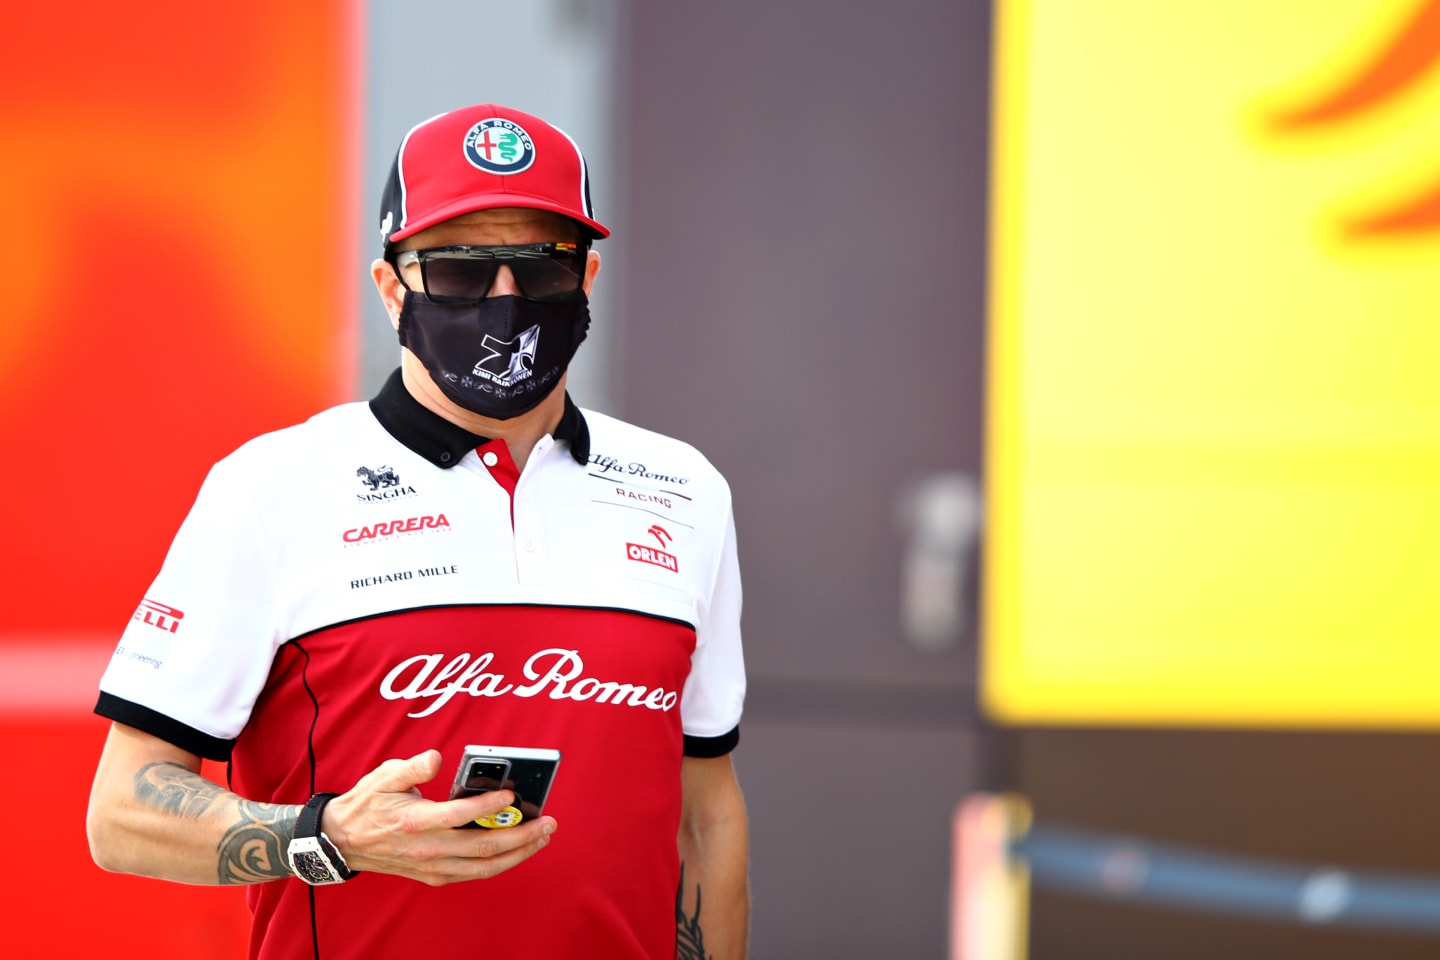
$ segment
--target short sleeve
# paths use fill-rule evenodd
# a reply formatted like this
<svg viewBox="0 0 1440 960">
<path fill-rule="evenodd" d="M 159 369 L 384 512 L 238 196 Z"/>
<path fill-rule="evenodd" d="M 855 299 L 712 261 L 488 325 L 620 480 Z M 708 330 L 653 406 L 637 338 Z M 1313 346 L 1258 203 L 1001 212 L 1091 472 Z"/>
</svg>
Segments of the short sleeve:
<svg viewBox="0 0 1440 960">
<path fill-rule="evenodd" d="M 742 597 L 734 521 L 727 497 L 723 538 L 709 594 L 700 605 L 696 647 L 682 699 L 682 719 L 688 756 L 718 756 L 732 749 L 737 741 L 746 688 L 740 625 Z"/>
<path fill-rule="evenodd" d="M 161 570 L 141 601 L 101 679 L 97 714 L 138 728 L 207 758 L 227 760 L 231 745 L 245 725 L 269 671 L 277 645 L 272 613 L 275 608 L 272 566 L 257 511 L 245 483 L 245 473 L 233 457 L 213 467 L 192 508 L 173 541 Z"/>
</svg>

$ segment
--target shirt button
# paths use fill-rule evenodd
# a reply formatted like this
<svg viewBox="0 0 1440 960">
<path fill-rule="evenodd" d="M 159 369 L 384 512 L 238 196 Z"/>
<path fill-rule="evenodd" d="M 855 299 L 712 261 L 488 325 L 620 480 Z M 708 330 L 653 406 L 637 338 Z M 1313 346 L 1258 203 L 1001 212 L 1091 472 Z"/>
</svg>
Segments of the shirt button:
<svg viewBox="0 0 1440 960">
<path fill-rule="evenodd" d="M 526 538 L 523 543 L 524 549 L 529 552 L 533 552 L 536 548 L 535 540 Z"/>
<path fill-rule="evenodd" d="M 492 451 L 487 451 L 482 456 L 482 462 L 488 467 L 494 467 L 498 462 L 498 456 Z"/>
<path fill-rule="evenodd" d="M 451 454 L 447 451 L 445 451 L 440 454 L 440 461 L 443 463 L 448 463 L 451 459 Z"/>
</svg>

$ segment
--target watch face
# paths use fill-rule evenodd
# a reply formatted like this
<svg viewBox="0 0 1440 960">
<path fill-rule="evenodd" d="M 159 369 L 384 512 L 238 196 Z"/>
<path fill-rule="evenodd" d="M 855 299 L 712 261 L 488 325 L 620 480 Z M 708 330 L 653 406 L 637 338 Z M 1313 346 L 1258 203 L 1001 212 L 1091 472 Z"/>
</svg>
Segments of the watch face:
<svg viewBox="0 0 1440 960">
<path fill-rule="evenodd" d="M 339 879 L 326 858 L 318 851 L 307 850 L 295 852 L 292 856 L 292 865 L 298 877 L 311 885 L 333 883 Z"/>
</svg>

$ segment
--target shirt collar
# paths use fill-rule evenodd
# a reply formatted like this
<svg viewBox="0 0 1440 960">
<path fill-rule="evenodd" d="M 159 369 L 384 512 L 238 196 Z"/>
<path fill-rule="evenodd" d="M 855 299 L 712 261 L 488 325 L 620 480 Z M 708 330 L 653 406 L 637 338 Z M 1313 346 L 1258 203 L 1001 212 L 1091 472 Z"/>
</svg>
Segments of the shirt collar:
<svg viewBox="0 0 1440 960">
<path fill-rule="evenodd" d="M 447 468 L 455 466 L 466 454 L 491 439 L 470 432 L 440 416 L 419 403 L 404 386 L 401 370 L 396 368 L 369 404 L 372 413 L 388 433 L 405 446 L 438 467 Z M 583 415 L 566 392 L 562 418 L 552 434 L 555 440 L 568 442 L 572 458 L 581 465 L 588 464 L 590 441 L 588 426 Z"/>
</svg>

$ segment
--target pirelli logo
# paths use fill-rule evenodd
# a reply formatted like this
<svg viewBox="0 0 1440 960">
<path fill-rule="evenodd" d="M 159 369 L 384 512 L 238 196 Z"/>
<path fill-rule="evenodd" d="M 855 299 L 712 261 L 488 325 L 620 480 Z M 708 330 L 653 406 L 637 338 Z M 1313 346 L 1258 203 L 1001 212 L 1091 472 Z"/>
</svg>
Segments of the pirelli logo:
<svg viewBox="0 0 1440 960">
<path fill-rule="evenodd" d="M 181 621 L 185 616 L 183 612 L 174 607 L 145 598 L 131 619 L 148 624 L 166 632 L 173 634 L 177 632 Z"/>
<path fill-rule="evenodd" d="M 658 549 L 627 542 L 626 547 L 626 553 L 629 560 L 646 563 L 662 567 L 678 574 L 678 562 L 675 556 Z"/>
</svg>

